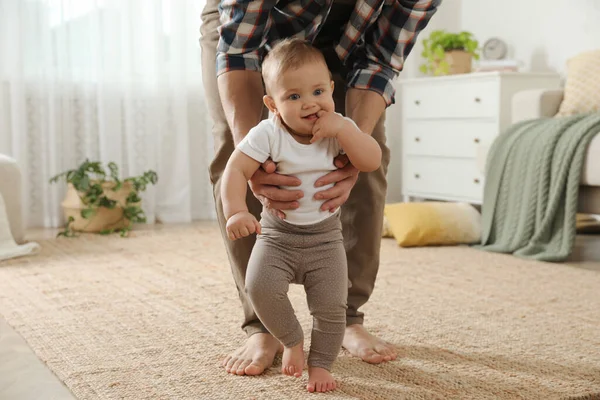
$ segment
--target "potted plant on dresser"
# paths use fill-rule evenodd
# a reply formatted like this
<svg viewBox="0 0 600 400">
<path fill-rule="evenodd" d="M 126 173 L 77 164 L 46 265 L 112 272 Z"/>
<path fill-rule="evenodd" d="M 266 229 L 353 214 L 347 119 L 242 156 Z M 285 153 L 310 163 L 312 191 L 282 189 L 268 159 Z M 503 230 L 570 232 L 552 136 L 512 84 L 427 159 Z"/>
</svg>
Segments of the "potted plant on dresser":
<svg viewBox="0 0 600 400">
<path fill-rule="evenodd" d="M 78 168 L 66 171 L 51 178 L 49 182 L 54 183 L 64 178 L 69 185 L 62 205 L 66 221 L 65 229 L 57 235 L 60 236 L 73 237 L 76 231 L 106 234 L 117 232 L 123 236 L 127 236 L 134 223 L 143 223 L 147 220 L 141 205 L 141 199 L 138 194 L 145 191 L 149 184 L 155 184 L 158 178 L 156 172 L 149 170 L 138 176 L 120 180 L 118 166 L 114 163 L 108 163 L 108 173 L 101 163 L 85 160 Z"/>
<path fill-rule="evenodd" d="M 426 74 L 441 75 L 471 73 L 472 59 L 479 59 L 478 41 L 473 37 L 472 33 L 465 31 L 458 33 L 452 33 L 441 30 L 436 30 L 431 33 L 429 37 L 423 40 L 423 50 L 421 55 L 426 59 L 426 62 L 420 66 L 420 71 Z"/>
</svg>

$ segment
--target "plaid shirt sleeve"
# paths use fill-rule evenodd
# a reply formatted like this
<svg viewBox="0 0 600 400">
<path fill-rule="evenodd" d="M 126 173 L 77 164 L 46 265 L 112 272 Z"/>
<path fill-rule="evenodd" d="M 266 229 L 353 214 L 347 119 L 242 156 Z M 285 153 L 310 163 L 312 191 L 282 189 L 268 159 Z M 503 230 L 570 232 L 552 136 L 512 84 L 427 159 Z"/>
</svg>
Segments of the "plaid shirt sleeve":
<svg viewBox="0 0 600 400">
<path fill-rule="evenodd" d="M 430 19 L 439 7 L 441 0 L 397 0 L 390 2 L 386 1 L 375 24 L 376 28 L 367 33 L 365 37 L 365 51 L 355 62 L 348 83 L 349 87 L 372 90 L 382 95 L 388 106 L 394 103 L 395 90 L 392 83 L 403 68 L 405 60 L 414 46 L 419 32 L 425 28 Z"/>
<path fill-rule="evenodd" d="M 271 24 L 270 12 L 278 0 L 256 0 L 252 1 L 224 0 L 220 2 L 219 9 L 221 21 L 220 32 L 220 37 L 217 48 L 217 75 L 233 70 L 249 70 L 260 71 L 260 65 L 266 41 L 266 35 Z"/>
</svg>

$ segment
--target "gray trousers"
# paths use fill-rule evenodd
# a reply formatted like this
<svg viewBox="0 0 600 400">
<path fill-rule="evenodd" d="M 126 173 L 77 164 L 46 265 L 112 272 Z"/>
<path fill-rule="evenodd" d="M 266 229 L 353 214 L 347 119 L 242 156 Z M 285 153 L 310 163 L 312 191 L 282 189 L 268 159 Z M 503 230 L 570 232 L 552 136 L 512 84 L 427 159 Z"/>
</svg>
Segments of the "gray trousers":
<svg viewBox="0 0 600 400">
<path fill-rule="evenodd" d="M 385 143 L 384 115 L 378 122 L 372 134 L 382 148 L 382 165 L 378 170 L 368 173 L 361 173 L 347 201 L 342 208 L 342 226 L 348 265 L 348 277 L 352 285 L 348 290 L 346 325 L 363 324 L 363 314 L 357 310 L 366 303 L 372 293 L 379 266 L 379 257 L 384 204 L 387 186 L 386 173 L 390 155 Z M 210 177 L 213 187 L 218 220 L 243 309 L 244 316 L 242 328 L 249 335 L 267 331 L 257 316 L 245 290 L 245 280 L 247 265 L 255 240 L 254 235 L 235 241 L 229 240 L 225 231 L 226 223 L 223 213 L 220 192 L 221 179 L 226 163 L 234 149 L 233 138 L 222 107 L 217 85 L 216 70 L 216 50 L 219 37 L 217 30 L 219 26 L 218 0 L 207 0 L 202 16 L 201 37 L 203 80 L 209 111 L 214 124 L 212 130 L 215 146 L 215 155 L 210 167 Z M 345 115 L 346 71 L 336 61 L 336 57 L 326 57 L 335 82 L 334 98 L 337 112 Z M 248 189 L 247 202 L 248 208 L 258 219 L 263 207 Z M 327 53 L 332 54 L 333 42 Z"/>
<path fill-rule="evenodd" d="M 343 241 L 341 223 L 339 213 L 315 224 L 303 226 L 294 225 L 278 219 L 267 212 L 263 212 L 261 222 L 262 234 L 258 236 L 250 258 L 246 274 L 246 292 L 257 315 L 268 331 L 287 347 L 292 347 L 303 341 L 303 332 L 287 294 L 291 283 L 304 285 L 309 309 L 313 319 L 310 353 L 308 359 L 308 366 L 330 369 L 341 348 L 346 322 L 346 305 L 348 285 L 346 256 Z"/>
</svg>

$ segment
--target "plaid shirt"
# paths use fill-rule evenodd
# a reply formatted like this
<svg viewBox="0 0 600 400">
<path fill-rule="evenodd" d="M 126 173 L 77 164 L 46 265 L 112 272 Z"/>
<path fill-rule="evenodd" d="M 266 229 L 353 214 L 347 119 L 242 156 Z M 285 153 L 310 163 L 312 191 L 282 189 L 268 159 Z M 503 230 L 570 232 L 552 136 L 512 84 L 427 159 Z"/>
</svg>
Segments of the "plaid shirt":
<svg viewBox="0 0 600 400">
<path fill-rule="evenodd" d="M 348 87 L 372 90 L 382 95 L 388 105 L 393 104 L 395 91 L 392 82 L 402 69 L 405 60 L 414 45 L 418 34 L 426 25 L 442 0 L 357 0 L 350 19 L 334 49 L 342 62 L 346 63 L 351 60 Z M 281 39 L 289 37 L 297 37 L 313 42 L 331 8 L 332 0 L 222 0 L 219 7 L 221 19 L 220 38 L 217 50 L 217 75 L 233 70 L 252 70 L 259 71 L 264 51 Z"/>
</svg>

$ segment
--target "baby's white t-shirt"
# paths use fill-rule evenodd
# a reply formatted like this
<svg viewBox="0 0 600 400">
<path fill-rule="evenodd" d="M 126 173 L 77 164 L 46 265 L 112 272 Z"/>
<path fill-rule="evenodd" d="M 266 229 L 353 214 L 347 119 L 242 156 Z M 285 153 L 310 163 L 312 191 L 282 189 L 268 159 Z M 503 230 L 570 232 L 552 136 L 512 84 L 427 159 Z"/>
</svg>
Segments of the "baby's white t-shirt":
<svg viewBox="0 0 600 400">
<path fill-rule="evenodd" d="M 316 188 L 314 185 L 317 179 L 336 169 L 334 159 L 342 150 L 336 138 L 324 138 L 312 144 L 303 144 L 298 142 L 283 127 L 276 117 L 272 117 L 261 122 L 249 132 L 237 147 L 240 151 L 262 164 L 270 157 L 277 165 L 277 173 L 294 176 L 301 180 L 301 185 L 296 187 L 288 187 L 282 186 L 283 189 L 300 190 L 304 193 L 304 197 L 298 200 L 300 206 L 294 210 L 285 210 L 286 222 L 298 225 L 304 225 L 317 223 L 331 216 L 330 211 L 321 211 L 320 207 L 325 200 L 314 200 L 315 192 L 326 190 L 334 185 L 331 184 Z"/>
</svg>

